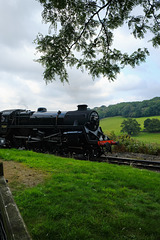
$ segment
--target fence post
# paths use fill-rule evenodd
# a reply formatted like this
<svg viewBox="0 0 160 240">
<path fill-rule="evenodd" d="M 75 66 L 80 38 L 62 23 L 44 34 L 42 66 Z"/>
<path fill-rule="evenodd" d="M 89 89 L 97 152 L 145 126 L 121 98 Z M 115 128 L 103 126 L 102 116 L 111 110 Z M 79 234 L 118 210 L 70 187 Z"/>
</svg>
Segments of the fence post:
<svg viewBox="0 0 160 240">
<path fill-rule="evenodd" d="M 0 162 L 0 176 L 3 176 L 4 175 L 3 168 L 3 164 L 4 163 Z"/>
<path fill-rule="evenodd" d="M 29 234 L 25 224 L 22 218 L 18 208 L 15 202 L 14 201 L 12 194 L 9 188 L 3 175 L 3 164 L 4 163 L 0 162 L 0 233 L 3 233 L 3 237 L 2 239 L 7 240 L 31 240 L 31 236 Z M 1 239 L 1 235 L 0 238 Z"/>
</svg>

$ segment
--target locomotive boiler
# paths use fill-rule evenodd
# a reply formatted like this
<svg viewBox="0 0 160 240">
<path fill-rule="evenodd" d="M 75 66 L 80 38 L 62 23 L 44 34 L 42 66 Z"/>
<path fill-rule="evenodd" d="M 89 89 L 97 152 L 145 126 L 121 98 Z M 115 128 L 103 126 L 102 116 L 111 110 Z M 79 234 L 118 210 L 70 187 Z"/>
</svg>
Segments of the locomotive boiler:
<svg viewBox="0 0 160 240">
<path fill-rule="evenodd" d="M 99 156 L 107 152 L 111 152 L 111 145 L 117 144 L 106 136 L 105 136 L 99 124 L 99 116 L 97 112 L 93 110 L 87 109 L 87 105 L 78 105 L 78 109 L 74 111 L 60 112 L 49 111 L 45 108 L 40 107 L 37 111 L 19 109 L 5 110 L 0 112 L 0 147 L 7 147 L 31 149 L 38 151 L 56 153 L 62 154 L 69 153 L 75 153 L 92 156 Z"/>
</svg>

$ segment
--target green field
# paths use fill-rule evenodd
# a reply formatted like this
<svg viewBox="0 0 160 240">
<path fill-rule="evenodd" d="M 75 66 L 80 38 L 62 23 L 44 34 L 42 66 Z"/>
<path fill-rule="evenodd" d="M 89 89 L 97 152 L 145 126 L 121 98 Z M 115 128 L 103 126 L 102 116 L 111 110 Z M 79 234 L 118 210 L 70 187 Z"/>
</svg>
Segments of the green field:
<svg viewBox="0 0 160 240">
<path fill-rule="evenodd" d="M 0 158 L 8 161 L 12 160 L 18 162 L 30 168 L 49 173 L 49 175 L 44 182 L 31 188 L 27 187 L 21 183 L 21 186 L 14 189 L 13 195 L 22 215 L 33 240 L 127 240 L 160 240 L 160 174 L 146 170 L 142 170 L 127 166 L 121 166 L 104 163 L 86 161 L 82 161 L 66 158 L 62 158 L 52 155 L 35 153 L 30 151 L 24 151 L 9 149 L 0 149 Z"/>
<path fill-rule="evenodd" d="M 113 131 L 116 135 L 120 135 L 123 134 L 119 131 L 121 131 L 121 124 L 125 118 L 118 116 L 120 117 L 112 117 L 103 119 L 100 121 L 100 125 L 105 134 L 108 134 Z M 160 133 L 149 133 L 141 132 L 139 135 L 132 137 L 140 141 L 142 141 L 146 143 L 155 143 L 160 144 Z M 144 127 L 143 125 L 144 121 L 148 118 L 153 119 L 151 118 L 156 118 L 160 120 L 160 116 L 152 116 L 154 117 L 149 117 L 135 118 L 140 125 L 141 123 L 141 127 L 142 131 Z"/>
</svg>

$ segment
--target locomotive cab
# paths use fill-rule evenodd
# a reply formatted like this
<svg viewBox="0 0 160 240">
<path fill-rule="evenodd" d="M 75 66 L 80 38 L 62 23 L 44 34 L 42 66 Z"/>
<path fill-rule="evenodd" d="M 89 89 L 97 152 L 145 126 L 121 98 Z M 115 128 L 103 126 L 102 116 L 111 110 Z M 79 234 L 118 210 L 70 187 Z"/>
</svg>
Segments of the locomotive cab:
<svg viewBox="0 0 160 240">
<path fill-rule="evenodd" d="M 13 114 L 15 110 L 4 110 L 6 111 L 2 111 L 0 115 L 1 119 L 0 120 L 0 129 L 2 134 L 5 134 L 7 131 L 9 126 L 12 122 L 13 116 Z"/>
<path fill-rule="evenodd" d="M 14 120 L 15 112 L 16 114 L 17 110 L 5 110 L 1 112 L 0 113 L 0 145 L 1 147 L 5 146 L 6 142 L 6 135 L 8 134 L 10 127 L 10 125 L 14 124 Z"/>
</svg>

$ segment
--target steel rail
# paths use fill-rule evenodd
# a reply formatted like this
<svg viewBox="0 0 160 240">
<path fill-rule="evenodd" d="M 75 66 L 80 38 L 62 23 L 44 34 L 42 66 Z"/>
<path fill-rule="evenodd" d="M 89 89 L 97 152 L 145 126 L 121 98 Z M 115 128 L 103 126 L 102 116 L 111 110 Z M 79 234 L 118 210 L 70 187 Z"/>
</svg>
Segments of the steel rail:
<svg viewBox="0 0 160 240">
<path fill-rule="evenodd" d="M 128 165 L 140 168 L 148 169 L 151 170 L 160 171 L 160 160 L 158 161 L 146 160 L 138 159 L 126 158 L 111 156 L 104 156 L 106 157 L 101 157 L 99 160 L 107 162 L 114 164 L 123 165 Z"/>
</svg>

